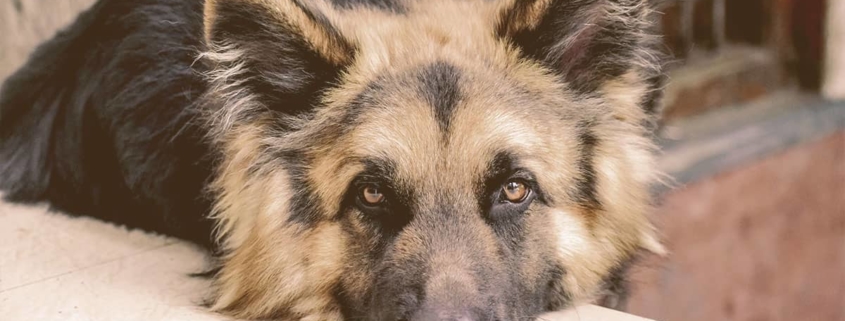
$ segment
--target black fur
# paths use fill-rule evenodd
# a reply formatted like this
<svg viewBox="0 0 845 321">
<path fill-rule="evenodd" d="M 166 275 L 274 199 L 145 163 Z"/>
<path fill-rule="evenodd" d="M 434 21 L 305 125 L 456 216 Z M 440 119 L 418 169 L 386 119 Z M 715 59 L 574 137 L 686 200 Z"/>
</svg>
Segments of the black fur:
<svg viewBox="0 0 845 321">
<path fill-rule="evenodd" d="M 500 189 L 502 184 L 507 180 L 516 166 L 516 161 L 515 156 L 507 152 L 500 152 L 495 155 L 493 159 L 488 165 L 476 196 L 480 209 L 487 211 L 491 207 L 494 201 L 490 196 L 494 194 Z"/>
<path fill-rule="evenodd" d="M 543 62 L 553 70 L 558 71 L 570 85 L 572 89 L 582 93 L 590 93 L 604 82 L 621 75 L 632 68 L 636 50 L 642 49 L 636 37 L 632 37 L 632 33 L 639 31 L 637 24 L 621 21 L 638 15 L 643 9 L 639 8 L 622 14 L 622 19 L 608 19 L 606 14 L 601 10 L 610 2 L 621 3 L 633 3 L 639 0 L 571 0 L 569 1 L 551 1 L 550 8 L 544 12 L 539 23 L 535 28 L 522 30 L 511 36 L 512 40 L 521 48 L 526 56 Z M 537 0 L 530 1 L 517 1 L 515 7 L 509 13 L 510 19 L 527 13 Z M 565 46 L 558 45 L 566 38 L 573 41 Z M 633 18 L 628 22 L 638 21 Z"/>
<path fill-rule="evenodd" d="M 548 287 L 548 291 L 552 293 L 559 293 L 562 295 L 555 297 L 544 297 L 544 306 L 547 311 L 555 311 L 572 303 L 572 295 L 560 282 L 556 282 L 553 280 L 562 280 L 566 275 L 566 270 L 560 266 L 556 266 L 549 269 L 547 273 L 549 274 L 546 279 L 551 280 L 546 286 Z"/>
<path fill-rule="evenodd" d="M 460 72 L 456 67 L 448 63 L 440 61 L 425 67 L 420 71 L 419 78 L 421 85 L 418 89 L 420 94 L 428 103 L 433 108 L 435 116 L 441 129 L 444 133 L 448 133 L 449 125 L 451 121 L 452 113 L 456 108 L 461 96 L 459 85 L 460 77 Z"/>
<path fill-rule="evenodd" d="M 321 220 L 321 212 L 320 203 L 318 197 L 311 186 L 307 181 L 307 168 L 308 160 L 301 151 L 286 151 L 277 155 L 284 163 L 289 177 L 289 185 L 291 188 L 292 197 L 289 205 L 290 209 L 290 214 L 288 221 L 305 225 L 311 228 Z"/>
<path fill-rule="evenodd" d="M 211 221 L 205 218 L 211 202 L 201 193 L 212 172 L 208 146 L 203 142 L 204 131 L 195 120 L 197 114 L 192 104 L 207 89 L 204 80 L 191 66 L 202 46 L 202 0 L 152 0 L 122 1 L 100 1 L 79 17 L 77 21 L 34 52 L 26 65 L 5 81 L 0 92 L 0 186 L 8 200 L 31 203 L 47 201 L 55 208 L 75 214 L 84 214 L 136 227 L 177 236 L 205 245 L 210 245 Z"/>
<path fill-rule="evenodd" d="M 388 243 L 391 237 L 400 231 L 412 220 L 414 216 L 411 210 L 413 206 L 414 194 L 413 186 L 400 185 L 396 175 L 395 164 L 389 159 L 365 159 L 361 161 L 365 167 L 364 171 L 357 176 L 351 183 L 346 194 L 348 202 L 345 210 L 349 210 L 349 206 L 354 206 L 365 216 L 363 220 L 375 227 L 376 234 L 380 236 L 377 249 L 371 254 L 378 255 Z M 359 200 L 360 189 L 369 184 L 375 184 L 385 196 L 384 204 L 375 207 L 363 206 Z"/>
<path fill-rule="evenodd" d="M 597 196 L 596 176 L 597 176 L 594 164 L 595 150 L 600 141 L 592 131 L 591 124 L 586 121 L 578 127 L 579 135 L 578 134 L 581 152 L 577 163 L 580 175 L 576 182 L 576 195 L 575 199 L 579 201 L 580 205 L 587 209 L 592 210 L 601 209 L 602 205 Z"/>
<path fill-rule="evenodd" d="M 428 65 L 422 66 L 411 74 L 417 83 L 407 84 L 415 87 L 416 92 L 432 109 L 441 131 L 448 133 L 452 115 L 461 98 L 461 91 L 459 87 L 460 71 L 456 66 L 446 62 L 439 61 Z M 378 105 L 378 94 L 383 91 L 389 86 L 396 86 L 393 78 L 382 76 L 372 81 L 348 104 L 348 108 L 341 122 L 346 129 L 351 128 L 358 124 L 358 118 L 366 110 Z"/>
<path fill-rule="evenodd" d="M 515 154 L 505 151 L 501 151 L 495 155 L 493 159 L 488 165 L 479 188 L 476 195 L 479 206 L 486 215 L 490 215 L 489 211 L 498 199 L 498 194 L 501 190 L 502 186 L 510 179 L 518 179 L 526 183 L 535 195 L 536 200 L 544 203 L 549 201 L 538 184 L 535 181 L 535 176 L 531 173 L 524 170 L 519 166 L 519 160 Z"/>
<path fill-rule="evenodd" d="M 488 173 L 482 186 L 484 191 L 479 198 L 480 208 L 485 220 L 500 240 L 502 251 L 509 252 L 505 257 L 516 259 L 522 257 L 519 253 L 523 251 L 526 231 L 525 224 L 525 215 L 533 201 L 537 201 L 539 191 L 531 173 L 522 172 L 518 166 L 518 160 L 512 155 L 508 153 L 499 153 L 489 165 Z M 519 177 L 525 183 L 530 186 L 531 194 L 525 202 L 517 204 L 504 201 L 502 188 L 513 177 Z M 511 267 L 519 262 L 512 262 Z M 528 290 L 525 295 L 532 294 Z"/>
<path fill-rule="evenodd" d="M 667 76 L 662 73 L 658 73 L 648 79 L 648 85 L 651 90 L 643 99 L 641 103 L 646 113 L 650 116 L 643 125 L 649 132 L 653 134 L 657 132 L 662 124 L 662 119 L 660 116 L 662 112 L 661 107 L 662 106 L 661 102 L 663 95 L 662 87 L 667 83 Z"/>
<path fill-rule="evenodd" d="M 206 138 L 208 130 L 199 108 L 223 108 L 215 105 L 198 106 L 209 87 L 203 75 L 207 66 L 196 57 L 206 49 L 203 38 L 203 0 L 101 0 L 58 35 L 38 48 L 22 68 L 5 81 L 0 92 L 0 188 L 8 200 L 29 203 L 48 201 L 54 208 L 74 214 L 91 216 L 129 226 L 176 236 L 212 248 L 212 221 L 206 217 L 212 204 L 204 188 L 211 179 L 216 154 Z M 241 39 L 236 45 L 245 51 L 246 72 L 238 75 L 252 91 L 261 93 L 260 101 L 274 112 L 293 115 L 310 111 L 324 89 L 336 79 L 342 69 L 322 58 L 293 33 L 294 27 L 268 23 L 266 13 L 251 7 L 218 8 L 221 13 L 212 29 L 212 42 L 224 39 Z M 313 216 L 316 210 L 302 205 L 299 217 Z M 300 156 L 293 152 L 287 160 L 295 165 Z M 284 73 L 291 77 L 273 78 Z"/>
<path fill-rule="evenodd" d="M 329 84 L 335 82 L 342 70 L 342 66 L 336 65 L 323 58 L 311 48 L 309 44 L 298 35 L 294 26 L 280 24 L 262 8 L 233 1 L 219 1 L 217 7 L 218 16 L 211 28 L 211 43 L 218 45 L 235 45 L 239 49 L 244 51 L 245 71 L 232 81 L 243 80 L 245 88 L 249 88 L 253 93 L 260 94 L 258 101 L 269 109 L 287 114 L 302 114 L 310 111 L 319 100 L 323 89 Z M 343 42 L 337 44 L 350 56 L 353 48 L 344 46 Z M 327 33 L 338 35 L 329 25 L 325 25 Z M 316 15 L 307 10 L 303 9 L 315 21 L 319 20 Z"/>
<path fill-rule="evenodd" d="M 626 311 L 628 301 L 631 291 L 631 286 L 628 279 L 628 275 L 631 269 L 640 259 L 639 254 L 625 260 L 610 272 L 604 281 L 604 294 L 597 303 L 604 307 L 621 311 Z"/>
<path fill-rule="evenodd" d="M 359 116 L 367 109 L 377 105 L 377 93 L 385 89 L 384 79 L 376 79 L 370 83 L 348 103 L 345 114 L 339 123 L 343 125 L 345 131 L 350 130 L 360 123 L 360 119 Z"/>
<path fill-rule="evenodd" d="M 399 14 L 405 13 L 407 11 L 407 7 L 399 0 L 333 0 L 331 1 L 335 6 L 346 9 L 350 9 L 361 6 L 376 8 L 381 10 L 393 12 Z"/>
<path fill-rule="evenodd" d="M 327 58 L 313 49 L 309 43 L 298 34 L 298 27 L 286 24 L 280 19 L 270 16 L 267 9 L 252 4 L 235 1 L 218 1 L 216 10 L 217 17 L 209 28 L 209 42 L 215 46 L 236 48 L 241 54 L 238 60 L 225 62 L 231 65 L 217 66 L 218 69 L 229 69 L 241 63 L 240 72 L 232 74 L 228 81 L 241 83 L 233 90 L 247 90 L 256 96 L 261 108 L 247 112 L 236 113 L 237 117 L 257 117 L 265 115 L 268 111 L 279 115 L 302 115 L 312 112 L 321 99 L 324 91 L 337 82 L 345 67 Z M 276 151 L 275 156 L 287 170 L 294 196 L 290 204 L 291 212 L 289 221 L 312 226 L 321 218 L 318 199 L 307 181 L 306 167 L 309 161 L 304 151 L 295 149 Z M 324 16 L 311 10 L 297 1 L 293 1 L 309 19 L 317 24 L 333 42 L 337 54 L 351 57 L 354 49 L 341 39 L 339 33 L 329 24 Z M 285 131 L 289 129 L 283 117 L 274 117 L 279 120 L 276 128 Z M 274 150 L 274 146 L 266 146 L 264 150 Z M 218 100 L 212 100 L 210 104 L 220 104 Z M 223 106 L 213 108 L 232 108 Z"/>
</svg>

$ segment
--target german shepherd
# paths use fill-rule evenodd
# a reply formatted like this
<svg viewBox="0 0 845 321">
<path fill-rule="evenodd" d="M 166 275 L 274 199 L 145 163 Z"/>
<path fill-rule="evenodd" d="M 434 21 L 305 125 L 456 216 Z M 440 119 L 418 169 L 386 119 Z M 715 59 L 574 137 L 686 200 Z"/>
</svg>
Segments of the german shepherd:
<svg viewBox="0 0 845 321">
<path fill-rule="evenodd" d="M 5 82 L 0 93 L 0 186 L 8 200 L 27 203 L 48 201 L 55 209 L 183 238 L 211 249 L 219 260 L 209 308 L 232 317 L 290 320 L 521 320 L 583 302 L 616 302 L 625 295 L 624 270 L 642 251 L 663 252 L 649 218 L 652 202 L 650 187 L 656 180 L 653 135 L 662 78 L 659 58 L 649 31 L 649 8 L 645 0 L 312 0 L 101 0 L 32 54 L 29 61 Z"/>
</svg>

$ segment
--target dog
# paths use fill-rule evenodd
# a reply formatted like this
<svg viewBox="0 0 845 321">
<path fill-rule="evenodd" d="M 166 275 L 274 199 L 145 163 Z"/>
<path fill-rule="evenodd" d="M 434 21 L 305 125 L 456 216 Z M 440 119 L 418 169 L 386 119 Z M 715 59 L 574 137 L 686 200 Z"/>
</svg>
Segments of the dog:
<svg viewBox="0 0 845 321">
<path fill-rule="evenodd" d="M 209 309 L 237 318 L 293 320 L 519 320 L 588 301 L 616 307 L 626 294 L 625 271 L 642 252 L 664 253 L 649 217 L 653 201 L 649 189 L 658 180 L 653 139 L 663 78 L 645 0 L 204 0 L 100 0 L 71 25 L 40 46 L 25 65 L 5 81 L 0 92 L 0 188 L 10 202 L 46 202 L 58 210 L 179 237 L 210 249 L 218 262 Z"/>
</svg>

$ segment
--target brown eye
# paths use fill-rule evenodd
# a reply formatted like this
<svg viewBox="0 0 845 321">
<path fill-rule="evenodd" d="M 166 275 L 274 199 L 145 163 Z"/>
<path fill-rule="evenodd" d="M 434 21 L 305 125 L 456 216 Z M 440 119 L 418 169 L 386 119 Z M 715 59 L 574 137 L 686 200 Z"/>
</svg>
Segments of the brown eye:
<svg viewBox="0 0 845 321">
<path fill-rule="evenodd" d="M 360 198 L 365 204 L 370 205 L 377 205 L 384 201 L 384 194 L 382 194 L 376 186 L 372 185 L 368 185 L 363 188 L 360 193 Z"/>
<path fill-rule="evenodd" d="M 506 199 L 513 203 L 519 203 L 524 201 L 527 197 L 529 193 L 529 189 L 523 182 L 517 181 L 508 181 L 503 187 L 503 191 Z"/>
</svg>

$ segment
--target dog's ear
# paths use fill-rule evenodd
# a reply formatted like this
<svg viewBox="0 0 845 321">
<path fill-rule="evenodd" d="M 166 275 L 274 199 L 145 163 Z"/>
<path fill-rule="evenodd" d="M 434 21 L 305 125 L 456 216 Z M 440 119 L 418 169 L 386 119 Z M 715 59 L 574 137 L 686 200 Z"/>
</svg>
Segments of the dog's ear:
<svg viewBox="0 0 845 321">
<path fill-rule="evenodd" d="M 275 317 L 285 319 L 340 320 L 340 315 L 332 295 L 341 270 L 344 246 L 338 239 L 340 234 L 330 223 L 308 225 L 290 222 L 293 210 L 308 211 L 317 206 L 317 200 L 306 190 L 303 175 L 293 160 L 283 160 L 267 146 L 282 148 L 277 144 L 266 144 L 285 123 L 280 116 L 307 113 L 319 105 L 321 93 L 331 86 L 353 60 L 354 48 L 329 21 L 327 15 L 296 0 L 206 0 L 204 14 L 204 34 L 207 50 L 198 62 L 206 64 L 210 87 L 207 92 L 207 107 L 211 138 L 217 143 L 220 154 L 218 169 L 210 188 L 216 195 L 212 216 L 217 223 L 217 237 L 222 249 L 221 268 L 215 279 L 215 294 L 211 303 L 211 309 L 239 318 L 250 319 Z"/>
<path fill-rule="evenodd" d="M 573 90 L 586 93 L 595 91 L 620 81 L 645 84 L 653 88 L 659 86 L 658 57 L 651 48 L 653 40 L 648 34 L 650 9 L 646 0 L 516 0 L 502 10 L 497 28 L 498 36 L 516 45 L 526 57 L 535 59 L 560 75 Z M 654 112 L 653 102 L 643 102 L 648 113 Z"/>
<path fill-rule="evenodd" d="M 650 35 L 650 8 L 647 0 L 515 0 L 504 7 L 500 13 L 496 31 L 497 36 L 515 46 L 525 58 L 535 60 L 560 77 L 574 93 L 601 97 L 610 107 L 613 113 L 611 118 L 635 125 L 623 127 L 632 131 L 633 135 L 598 137 L 599 141 L 607 141 L 633 153 L 626 158 L 641 160 L 650 158 L 636 154 L 650 148 L 651 142 L 643 137 L 646 130 L 654 130 L 659 114 L 659 102 L 663 77 L 660 68 L 662 55 L 654 50 L 656 38 Z M 660 243 L 654 229 L 645 223 L 639 236 L 639 247 L 664 256 L 666 251 Z M 651 163 L 641 162 L 635 165 L 643 167 L 638 173 L 652 173 Z M 627 162 L 617 154 L 595 156 L 613 159 L 606 161 Z M 653 178 L 642 179 L 643 186 L 647 186 Z M 631 204 L 638 204 L 641 200 L 634 200 Z M 616 202 L 623 202 L 620 197 Z"/>
<path fill-rule="evenodd" d="M 209 0 L 205 2 L 204 17 L 204 34 L 208 51 L 204 55 L 210 63 L 212 83 L 218 86 L 215 91 L 221 94 L 236 92 L 267 108 L 293 114 L 310 110 L 323 88 L 333 81 L 353 58 L 354 50 L 322 13 L 306 6 L 295 0 Z"/>
</svg>

